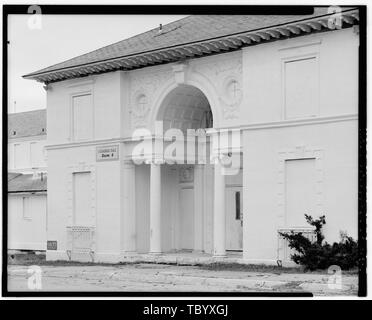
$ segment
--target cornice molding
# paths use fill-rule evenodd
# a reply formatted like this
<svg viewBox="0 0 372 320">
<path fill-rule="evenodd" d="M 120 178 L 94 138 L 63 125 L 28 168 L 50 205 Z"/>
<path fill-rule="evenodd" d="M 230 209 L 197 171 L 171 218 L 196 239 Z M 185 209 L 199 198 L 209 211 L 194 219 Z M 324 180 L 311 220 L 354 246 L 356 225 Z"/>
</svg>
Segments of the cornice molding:
<svg viewBox="0 0 372 320">
<path fill-rule="evenodd" d="M 346 115 L 327 116 L 302 119 L 285 120 L 272 122 L 255 123 L 239 126 L 233 126 L 217 128 L 213 128 L 216 130 L 221 130 L 225 131 L 230 130 L 238 130 L 242 131 L 249 130 L 255 130 L 275 128 L 282 127 L 287 127 L 307 125 L 312 125 L 328 123 L 334 122 L 351 121 L 358 121 L 358 114 L 344 114 Z M 131 137 L 122 137 L 124 138 L 105 139 L 89 141 L 80 142 L 76 142 L 56 144 L 52 144 L 45 146 L 46 150 L 55 150 L 67 148 L 83 147 L 109 144 L 116 143 L 134 143 L 142 140 L 134 139 Z M 155 135 L 145 137 L 149 140 L 156 138 Z M 213 135 L 213 129 L 212 131 L 209 135 Z"/>
<path fill-rule="evenodd" d="M 33 73 L 23 76 L 26 79 L 33 79 L 47 84 L 68 79 L 78 78 L 94 74 L 98 74 L 120 70 L 130 70 L 167 63 L 180 61 L 181 60 L 238 50 L 244 47 L 274 41 L 307 35 L 311 33 L 338 30 L 328 20 L 334 13 L 293 22 L 282 25 L 274 26 L 251 31 L 243 32 L 222 37 L 174 46 L 116 58 L 60 69 L 45 72 Z M 342 28 L 348 28 L 358 24 L 359 20 L 359 11 L 356 9 L 352 9 L 341 12 L 340 18 L 342 21 Z"/>
</svg>

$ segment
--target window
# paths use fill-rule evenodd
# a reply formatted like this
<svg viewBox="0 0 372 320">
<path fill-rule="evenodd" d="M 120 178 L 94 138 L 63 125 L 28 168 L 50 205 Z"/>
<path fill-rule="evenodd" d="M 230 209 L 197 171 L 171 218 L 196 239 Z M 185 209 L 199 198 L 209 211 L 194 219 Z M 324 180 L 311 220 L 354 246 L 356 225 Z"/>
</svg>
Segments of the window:
<svg viewBox="0 0 372 320">
<path fill-rule="evenodd" d="M 32 199 L 29 197 L 23 197 L 22 200 L 23 218 L 23 219 L 30 220 L 32 217 Z"/>
<path fill-rule="evenodd" d="M 30 145 L 30 154 L 31 166 L 32 168 L 36 168 L 42 166 L 43 157 L 43 153 L 41 144 L 37 142 L 31 142 Z"/>
<path fill-rule="evenodd" d="M 74 191 L 73 195 L 74 201 L 74 222 L 76 226 L 90 226 L 92 223 L 92 212 L 91 179 L 91 172 L 80 172 L 78 173 L 74 173 L 73 176 Z"/>
<path fill-rule="evenodd" d="M 85 140 L 92 139 L 93 135 L 93 112 L 92 99 L 91 94 L 86 94 L 84 95 L 74 96 L 72 100 L 72 110 L 73 134 L 74 140 Z"/>
<path fill-rule="evenodd" d="M 311 158 L 307 159 L 285 160 L 285 173 L 286 177 L 285 181 L 286 199 L 286 221 L 287 227 L 301 227 L 308 226 L 305 221 L 304 214 L 312 215 L 312 216 L 316 215 L 316 179 L 315 158 Z"/>
<path fill-rule="evenodd" d="M 240 192 L 235 192 L 235 209 L 236 207 L 235 214 L 235 218 L 236 220 L 240 220 L 241 219 L 241 215 L 240 200 Z"/>
<path fill-rule="evenodd" d="M 23 168 L 27 168 L 30 166 L 29 163 L 29 156 L 28 143 L 21 143 L 17 144 L 14 144 L 14 168 L 18 169 Z"/>
<path fill-rule="evenodd" d="M 284 61 L 284 85 L 285 115 L 286 119 L 306 117 L 316 116 L 318 113 L 318 62 L 316 57 L 312 57 L 304 59 L 288 61 Z"/>
</svg>

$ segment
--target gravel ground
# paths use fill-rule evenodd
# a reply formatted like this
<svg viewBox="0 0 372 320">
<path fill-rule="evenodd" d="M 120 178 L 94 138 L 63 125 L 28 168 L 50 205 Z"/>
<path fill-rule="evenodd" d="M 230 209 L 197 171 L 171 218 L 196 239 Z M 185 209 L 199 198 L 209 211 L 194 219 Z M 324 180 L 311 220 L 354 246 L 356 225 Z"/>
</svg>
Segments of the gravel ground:
<svg viewBox="0 0 372 320">
<path fill-rule="evenodd" d="M 267 270 L 260 271 L 232 270 L 205 268 L 198 266 L 185 266 L 139 263 L 141 264 L 109 265 L 41 265 L 41 291 L 92 291 L 129 292 L 266 292 L 310 292 L 318 296 L 330 296 L 339 295 L 348 296 L 357 295 L 358 278 L 357 274 L 347 273 L 342 275 L 342 288 L 334 288 L 328 285 L 329 276 L 326 272 L 307 273 L 271 272 Z M 29 276 L 28 270 L 29 266 L 22 264 L 10 264 L 8 268 L 8 291 L 34 291 L 28 288 Z"/>
</svg>

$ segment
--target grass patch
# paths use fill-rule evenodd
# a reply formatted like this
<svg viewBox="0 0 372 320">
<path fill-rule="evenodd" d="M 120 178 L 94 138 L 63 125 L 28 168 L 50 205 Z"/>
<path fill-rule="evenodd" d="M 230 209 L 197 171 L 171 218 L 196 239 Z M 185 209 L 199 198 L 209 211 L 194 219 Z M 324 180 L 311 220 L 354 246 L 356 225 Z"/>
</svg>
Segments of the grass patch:
<svg viewBox="0 0 372 320">
<path fill-rule="evenodd" d="M 33 252 L 29 252 L 25 253 L 18 253 L 8 254 L 8 265 L 31 265 L 36 264 L 34 265 L 39 265 L 46 261 L 45 254 L 41 253 L 42 254 L 37 254 Z"/>
<path fill-rule="evenodd" d="M 176 266 L 181 264 L 173 263 L 162 263 L 140 262 L 101 263 L 93 262 L 65 261 L 67 260 L 47 261 L 46 258 L 45 253 L 38 254 L 31 252 L 27 252 L 23 253 L 18 253 L 8 254 L 8 265 L 32 266 L 30 265 L 49 266 L 105 266 L 118 267 L 126 265 L 130 265 L 153 264 L 159 266 L 164 265 L 172 265 Z M 215 262 L 216 263 L 202 264 L 182 264 L 183 266 L 197 267 L 204 270 L 217 271 L 229 271 L 246 272 L 269 273 L 277 274 L 288 273 L 304 273 L 327 274 L 327 270 L 305 271 L 303 267 L 292 267 L 292 268 L 264 265 L 242 264 L 237 263 Z M 352 275 L 358 274 L 358 270 L 357 268 L 345 271 L 341 273 Z"/>
<path fill-rule="evenodd" d="M 8 254 L 8 265 L 16 265 L 29 266 L 33 265 L 44 266 L 111 266 L 116 267 L 127 264 L 129 263 L 105 263 L 87 262 L 71 261 L 65 260 L 47 261 L 45 254 L 37 254 L 30 252 L 26 253 L 22 253 Z"/>
<path fill-rule="evenodd" d="M 266 272 L 278 274 L 285 273 L 301 273 L 305 271 L 300 267 L 296 267 L 290 268 L 274 266 L 266 265 L 261 264 L 261 265 L 250 264 L 230 263 L 226 263 L 217 262 L 208 264 L 203 265 L 201 264 L 197 266 L 203 270 L 224 271 L 228 271 L 251 272 Z"/>
<path fill-rule="evenodd" d="M 328 274 L 326 270 L 322 270 L 306 271 L 305 268 L 300 266 L 296 267 L 284 267 L 265 265 L 242 264 L 238 263 L 225 263 L 215 262 L 217 263 L 212 263 L 204 265 L 201 264 L 196 266 L 204 270 L 219 271 L 232 271 L 245 272 L 272 273 L 276 274 L 289 273 L 296 273 L 323 274 Z M 358 268 L 341 272 L 344 274 L 358 274 Z"/>
</svg>

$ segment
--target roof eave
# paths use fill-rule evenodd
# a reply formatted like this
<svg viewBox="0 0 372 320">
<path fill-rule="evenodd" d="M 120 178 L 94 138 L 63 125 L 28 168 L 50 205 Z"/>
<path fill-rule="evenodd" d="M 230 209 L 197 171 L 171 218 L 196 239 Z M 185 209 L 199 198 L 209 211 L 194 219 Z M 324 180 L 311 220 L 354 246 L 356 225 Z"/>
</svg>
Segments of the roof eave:
<svg viewBox="0 0 372 320">
<path fill-rule="evenodd" d="M 329 19 L 332 14 L 313 18 L 277 26 L 273 26 L 253 31 L 245 32 L 213 39 L 204 40 L 199 42 L 170 47 L 132 55 L 61 69 L 58 69 L 47 72 L 33 73 L 23 76 L 23 78 L 35 80 L 40 82 L 49 83 L 103 73 L 120 70 L 131 70 L 161 64 L 172 62 L 176 62 L 184 59 L 193 58 L 226 52 L 241 49 L 242 47 L 306 35 L 312 33 L 337 30 L 341 28 L 347 28 L 359 23 L 359 13 L 358 9 L 354 9 L 347 11 L 343 11 L 341 16 L 342 26 L 336 29 Z"/>
</svg>

